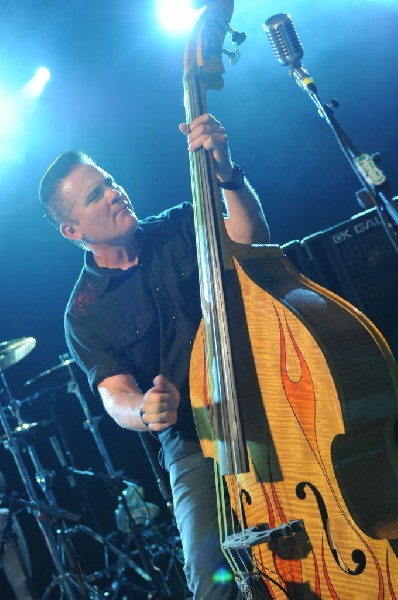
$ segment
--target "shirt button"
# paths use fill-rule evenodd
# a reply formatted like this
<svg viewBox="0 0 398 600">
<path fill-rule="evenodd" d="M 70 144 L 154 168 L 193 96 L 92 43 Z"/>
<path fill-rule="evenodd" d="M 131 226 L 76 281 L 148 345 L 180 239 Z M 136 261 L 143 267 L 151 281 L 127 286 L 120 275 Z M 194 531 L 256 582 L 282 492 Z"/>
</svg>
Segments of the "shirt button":
<svg viewBox="0 0 398 600">
<path fill-rule="evenodd" d="M 176 315 L 172 315 L 172 319 L 175 320 L 176 320 Z"/>
</svg>

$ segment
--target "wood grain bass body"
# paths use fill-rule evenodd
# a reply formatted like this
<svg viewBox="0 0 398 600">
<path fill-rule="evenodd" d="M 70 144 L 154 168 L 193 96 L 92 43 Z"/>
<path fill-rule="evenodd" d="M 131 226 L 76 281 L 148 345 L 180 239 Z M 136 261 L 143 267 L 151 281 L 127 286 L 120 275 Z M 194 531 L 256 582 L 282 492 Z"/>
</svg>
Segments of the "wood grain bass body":
<svg viewBox="0 0 398 600">
<path fill-rule="evenodd" d="M 351 599 L 370 600 L 395 599 L 398 594 L 398 523 L 397 376 L 396 365 L 381 335 L 367 318 L 346 302 L 298 273 L 277 247 L 243 247 L 236 245 L 234 278 L 239 286 L 225 297 L 236 305 L 236 290 L 240 288 L 245 318 L 235 317 L 240 311 L 234 312 L 229 321 L 240 406 L 251 472 L 226 477 L 234 509 L 240 515 L 239 500 L 243 509 L 245 528 L 267 524 L 271 533 L 269 540 L 252 547 L 254 562 L 262 574 L 272 599 Z M 214 456 L 213 430 L 205 387 L 203 335 L 200 328 L 193 350 L 190 375 L 192 404 L 205 456 Z"/>
</svg>

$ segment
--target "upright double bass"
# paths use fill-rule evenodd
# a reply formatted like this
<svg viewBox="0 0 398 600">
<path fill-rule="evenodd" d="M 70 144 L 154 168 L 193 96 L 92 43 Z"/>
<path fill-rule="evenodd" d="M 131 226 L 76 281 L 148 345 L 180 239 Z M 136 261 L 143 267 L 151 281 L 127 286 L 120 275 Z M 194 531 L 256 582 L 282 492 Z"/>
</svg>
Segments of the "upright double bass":
<svg viewBox="0 0 398 600">
<path fill-rule="evenodd" d="M 192 405 L 204 455 L 215 457 L 221 479 L 225 479 L 238 525 L 232 532 L 225 530 L 223 483 L 219 480 L 220 510 L 220 542 L 235 576 L 248 599 L 253 579 L 259 578 L 271 599 L 396 600 L 398 593 L 398 378 L 396 364 L 382 335 L 369 320 L 352 305 L 301 275 L 277 246 L 244 246 L 230 241 L 224 227 L 220 196 L 211 155 L 202 149 L 191 156 L 190 162 L 200 278 L 203 319 L 192 352 L 190 378 Z M 233 10 L 233 0 L 209 0 L 186 47 L 184 85 L 187 123 L 206 111 L 206 91 L 223 87 L 222 48 Z M 250 559 L 251 569 L 239 561 L 243 552 Z"/>
</svg>

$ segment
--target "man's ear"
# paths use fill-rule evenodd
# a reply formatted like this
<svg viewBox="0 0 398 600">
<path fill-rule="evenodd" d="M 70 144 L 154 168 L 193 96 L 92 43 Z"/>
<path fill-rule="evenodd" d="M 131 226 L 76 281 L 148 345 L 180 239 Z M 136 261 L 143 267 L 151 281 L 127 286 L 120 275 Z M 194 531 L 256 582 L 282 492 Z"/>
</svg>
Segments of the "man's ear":
<svg viewBox="0 0 398 600">
<path fill-rule="evenodd" d="M 65 222 L 67 223 L 61 223 L 60 226 L 60 231 L 61 235 L 67 239 L 74 241 L 81 240 L 81 235 L 77 227 L 73 224 L 69 222 Z"/>
</svg>

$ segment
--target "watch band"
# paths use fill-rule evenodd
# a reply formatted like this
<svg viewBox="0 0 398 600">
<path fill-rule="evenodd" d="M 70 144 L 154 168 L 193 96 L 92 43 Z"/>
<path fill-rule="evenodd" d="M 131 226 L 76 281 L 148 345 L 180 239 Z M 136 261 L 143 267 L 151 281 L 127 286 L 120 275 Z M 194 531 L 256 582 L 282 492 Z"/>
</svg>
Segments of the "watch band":
<svg viewBox="0 0 398 600">
<path fill-rule="evenodd" d="M 233 167 L 230 180 L 222 182 L 220 180 L 218 184 L 220 188 L 228 190 L 236 190 L 240 189 L 243 185 L 245 176 L 243 171 L 239 165 L 233 162 Z"/>
</svg>

